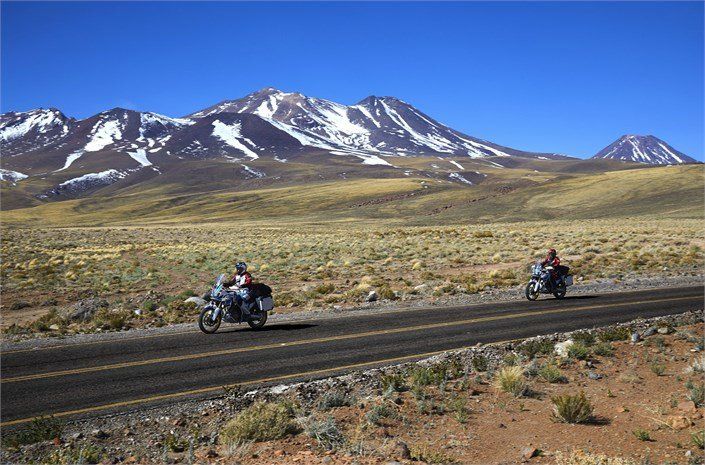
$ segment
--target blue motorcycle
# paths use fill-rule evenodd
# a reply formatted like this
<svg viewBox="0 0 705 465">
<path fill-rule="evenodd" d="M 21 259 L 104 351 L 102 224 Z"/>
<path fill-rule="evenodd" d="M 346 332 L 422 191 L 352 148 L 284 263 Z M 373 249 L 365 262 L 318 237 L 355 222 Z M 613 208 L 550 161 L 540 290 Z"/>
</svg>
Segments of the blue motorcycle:
<svg viewBox="0 0 705 465">
<path fill-rule="evenodd" d="M 256 284 L 251 290 L 252 295 L 248 298 L 243 294 L 243 290 L 225 288 L 223 284 L 226 275 L 220 274 L 210 292 L 204 297 L 207 303 L 199 315 L 198 325 L 202 332 L 209 334 L 215 333 L 223 321 L 227 323 L 239 323 L 247 322 L 252 329 L 261 329 L 267 321 L 268 312 L 273 309 L 273 301 L 270 288 L 263 284 Z"/>
</svg>

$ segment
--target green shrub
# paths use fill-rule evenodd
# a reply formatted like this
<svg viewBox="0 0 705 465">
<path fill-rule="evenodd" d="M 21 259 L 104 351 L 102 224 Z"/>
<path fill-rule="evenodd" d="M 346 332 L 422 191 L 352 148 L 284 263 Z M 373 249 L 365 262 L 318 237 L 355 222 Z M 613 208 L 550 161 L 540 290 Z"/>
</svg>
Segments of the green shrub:
<svg viewBox="0 0 705 465">
<path fill-rule="evenodd" d="M 415 444 L 410 447 L 410 455 L 413 460 L 423 462 L 430 464 L 442 464 L 455 463 L 456 460 L 439 449 L 426 444 L 421 444 L 419 445 Z"/>
<path fill-rule="evenodd" d="M 553 363 L 547 363 L 542 366 L 538 372 L 538 374 L 541 378 L 550 383 L 560 383 L 566 380 L 559 368 Z"/>
<path fill-rule="evenodd" d="M 580 331 L 572 333 L 571 337 L 575 342 L 580 343 L 588 347 L 593 345 L 596 341 L 595 335 L 588 331 Z"/>
<path fill-rule="evenodd" d="M 638 440 L 646 442 L 651 441 L 650 433 L 647 431 L 639 428 L 635 430 L 634 429 L 633 434 Z"/>
<path fill-rule="evenodd" d="M 701 407 L 705 405 L 705 383 L 696 384 L 689 380 L 686 384 L 688 391 L 686 395 L 687 399 L 693 401 L 697 407 Z"/>
<path fill-rule="evenodd" d="M 403 392 L 406 388 L 405 383 L 405 379 L 403 375 L 399 373 L 393 374 L 386 374 L 381 376 L 381 383 L 383 392 L 387 392 L 390 390 L 394 392 Z"/>
<path fill-rule="evenodd" d="M 585 423 L 591 419 L 593 408 L 583 391 L 576 395 L 566 394 L 552 397 L 552 401 L 554 405 L 554 417 L 561 421 L 569 423 Z"/>
<path fill-rule="evenodd" d="M 257 402 L 241 412 L 237 417 L 227 423 L 221 432 L 226 443 L 233 443 L 239 441 L 265 441 L 279 439 L 296 432 L 297 428 L 293 421 L 291 408 L 281 403 L 273 403 Z"/>
<path fill-rule="evenodd" d="M 522 367 L 512 366 L 503 368 L 495 375 L 495 381 L 494 383 L 497 388 L 503 391 L 511 394 L 516 397 L 519 397 L 527 393 L 528 387 Z"/>
<path fill-rule="evenodd" d="M 335 291 L 335 286 L 331 283 L 324 284 L 326 283 L 319 285 L 315 287 L 313 291 L 318 294 L 324 295 L 329 294 Z"/>
<path fill-rule="evenodd" d="M 397 418 L 398 416 L 397 411 L 387 404 L 379 404 L 374 406 L 365 414 L 365 418 L 368 423 L 375 425 L 379 425 L 383 418 Z"/>
<path fill-rule="evenodd" d="M 413 370 L 410 377 L 412 386 L 420 386 L 439 385 L 445 378 L 446 374 L 444 366 L 437 366 L 435 367 L 418 367 Z"/>
<path fill-rule="evenodd" d="M 628 340 L 631 335 L 631 330 L 627 327 L 618 327 L 601 331 L 598 335 L 598 340 L 605 342 L 610 342 Z"/>
<path fill-rule="evenodd" d="M 64 465 L 87 464 L 97 464 L 100 462 L 102 455 L 101 449 L 92 445 L 86 445 L 82 446 L 72 446 L 68 448 L 55 449 L 46 459 L 43 463 L 50 465 Z"/>
<path fill-rule="evenodd" d="M 553 353 L 554 347 L 553 342 L 548 339 L 533 339 L 525 342 L 518 347 L 519 352 L 528 358 L 531 359 L 540 354 L 543 355 L 548 355 Z"/>
<path fill-rule="evenodd" d="M 8 433 L 3 431 L 2 440 L 3 447 L 14 448 L 24 445 L 51 440 L 55 438 L 60 438 L 63 432 L 64 424 L 63 422 L 53 417 L 39 417 L 32 420 L 32 422 L 26 427 L 17 431 Z"/>
<path fill-rule="evenodd" d="M 696 447 L 700 449 L 704 449 L 705 447 L 705 429 L 691 433 L 691 441 Z"/>
<path fill-rule="evenodd" d="M 322 449 L 334 451 L 343 447 L 346 443 L 346 439 L 343 433 L 338 426 L 334 418 L 330 416 L 322 420 L 310 419 L 305 422 L 304 429 L 308 436 L 316 440 L 318 444 Z"/>
<path fill-rule="evenodd" d="M 582 344 L 583 343 L 575 342 L 568 346 L 568 356 L 573 359 L 582 360 L 586 360 L 589 358 L 590 352 L 589 348 Z"/>
<path fill-rule="evenodd" d="M 474 370 L 478 372 L 483 372 L 487 371 L 488 367 L 488 362 L 487 358 L 483 355 L 477 355 L 472 358 L 471 363 L 473 367 Z"/>
<path fill-rule="evenodd" d="M 148 300 L 143 303 L 142 308 L 144 311 L 149 312 L 156 310 L 158 308 L 158 304 L 152 300 Z"/>
<path fill-rule="evenodd" d="M 338 391 L 329 391 L 324 394 L 319 401 L 317 407 L 319 410 L 324 411 L 339 407 L 348 406 L 352 404 L 352 400 L 349 396 L 342 392 Z"/>
<path fill-rule="evenodd" d="M 593 348 L 593 353 L 596 355 L 606 357 L 610 357 L 614 355 L 614 348 L 611 343 L 607 342 L 598 342 Z"/>
<path fill-rule="evenodd" d="M 398 298 L 397 294 L 388 286 L 385 285 L 380 288 L 378 292 L 379 298 L 383 300 L 397 300 Z"/>
<path fill-rule="evenodd" d="M 661 361 L 657 360 L 653 360 L 650 364 L 649 366 L 651 371 L 658 376 L 662 376 L 665 372 L 666 370 L 666 364 Z"/>
</svg>

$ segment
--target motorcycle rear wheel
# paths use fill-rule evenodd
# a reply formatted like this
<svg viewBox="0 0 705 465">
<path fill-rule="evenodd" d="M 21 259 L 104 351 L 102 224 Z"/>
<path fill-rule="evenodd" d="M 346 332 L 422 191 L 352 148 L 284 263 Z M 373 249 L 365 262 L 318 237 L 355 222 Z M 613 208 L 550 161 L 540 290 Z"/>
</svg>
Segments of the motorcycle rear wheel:
<svg viewBox="0 0 705 465">
<path fill-rule="evenodd" d="M 257 330 L 262 328 L 266 322 L 268 317 L 267 318 L 267 313 L 266 311 L 262 313 L 262 317 L 260 319 L 256 320 L 248 320 L 247 322 L 249 326 L 253 329 Z"/>
<path fill-rule="evenodd" d="M 526 287 L 525 290 L 525 294 L 526 298 L 530 301 L 534 301 L 538 298 L 539 294 L 538 292 L 534 292 L 534 284 L 533 282 L 529 282 Z"/>
<path fill-rule="evenodd" d="M 211 320 L 211 315 L 215 308 L 206 306 L 202 311 L 199 316 L 198 323 L 201 331 L 207 334 L 211 334 L 215 333 L 218 329 L 221 323 L 222 319 L 222 311 L 215 322 Z"/>
<path fill-rule="evenodd" d="M 567 289 L 565 285 L 566 284 L 560 284 L 553 293 L 556 299 L 561 299 L 565 297 Z"/>
</svg>

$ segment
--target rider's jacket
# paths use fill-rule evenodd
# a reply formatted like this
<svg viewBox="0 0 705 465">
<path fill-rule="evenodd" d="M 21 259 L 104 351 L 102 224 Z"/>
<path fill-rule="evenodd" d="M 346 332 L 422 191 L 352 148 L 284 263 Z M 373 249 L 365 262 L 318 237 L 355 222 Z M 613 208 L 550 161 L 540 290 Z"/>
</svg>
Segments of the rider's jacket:
<svg viewBox="0 0 705 465">
<path fill-rule="evenodd" d="M 548 255 L 540 264 L 544 267 L 549 265 L 554 267 L 554 268 L 560 264 L 560 260 L 557 256 L 552 259 Z"/>
<path fill-rule="evenodd" d="M 235 285 L 241 288 L 250 288 L 252 284 L 252 277 L 250 273 L 246 271 L 245 273 L 239 274 L 236 273 L 231 279 L 224 284 L 224 286 L 229 287 Z"/>
</svg>

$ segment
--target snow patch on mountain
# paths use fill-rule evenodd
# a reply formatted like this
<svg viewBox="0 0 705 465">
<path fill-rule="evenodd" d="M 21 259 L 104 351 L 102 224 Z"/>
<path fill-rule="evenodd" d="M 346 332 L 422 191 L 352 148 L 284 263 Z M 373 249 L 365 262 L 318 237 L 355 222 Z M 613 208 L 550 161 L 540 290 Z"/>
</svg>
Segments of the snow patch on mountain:
<svg viewBox="0 0 705 465">
<path fill-rule="evenodd" d="M 148 160 L 145 149 L 138 149 L 134 152 L 127 152 L 129 156 L 139 163 L 143 167 L 152 166 L 152 163 Z"/>
<path fill-rule="evenodd" d="M 248 166 L 244 164 L 241 164 L 241 165 L 246 173 L 246 177 L 249 179 L 250 178 L 262 178 L 266 176 L 266 173 L 259 171 Z"/>
<path fill-rule="evenodd" d="M 119 171 L 115 169 L 110 169 L 96 173 L 90 173 L 74 178 L 68 180 L 59 184 L 59 190 L 67 189 L 70 190 L 82 190 L 99 185 L 105 185 L 110 184 L 126 177 L 130 173 L 126 171 Z"/>
<path fill-rule="evenodd" d="M 85 146 L 84 150 L 88 152 L 94 152 L 99 151 L 118 140 L 122 139 L 122 135 L 120 122 L 116 119 L 104 119 L 95 124 L 91 132 L 90 140 Z"/>
<path fill-rule="evenodd" d="M 84 150 L 79 150 L 68 155 L 64 165 L 63 167 L 54 171 L 57 172 L 62 171 L 68 168 L 78 159 L 84 154 Z"/>
<path fill-rule="evenodd" d="M 473 183 L 464 177 L 459 173 L 455 172 L 449 174 L 449 178 L 469 185 L 473 185 Z"/>
<path fill-rule="evenodd" d="M 228 145 L 241 151 L 248 157 L 254 160 L 259 158 L 259 155 L 253 151 L 242 142 L 239 140 L 242 139 L 248 142 L 253 146 L 256 145 L 248 139 L 242 137 L 241 132 L 241 123 L 234 123 L 229 125 L 218 120 L 214 120 L 212 124 L 214 128 L 212 134 L 215 137 L 219 139 Z"/>
<path fill-rule="evenodd" d="M 464 170 L 464 167 L 459 163 L 453 160 L 449 160 L 449 162 L 457 167 L 462 170 Z"/>
<path fill-rule="evenodd" d="M 354 156 L 362 159 L 362 164 L 369 165 L 380 165 L 385 166 L 396 167 L 380 157 L 376 155 L 362 152 L 346 151 L 331 151 L 330 153 L 335 155 L 348 156 Z"/>
<path fill-rule="evenodd" d="M 23 173 L 11 170 L 5 169 L 0 169 L 0 181 L 8 181 L 14 183 L 20 180 L 28 178 L 28 175 Z"/>
<path fill-rule="evenodd" d="M 4 121 L 0 121 L 0 140 L 5 142 L 25 136 L 31 131 L 35 129 L 41 133 L 46 132 L 58 126 L 62 126 L 62 134 L 66 134 L 69 129 L 60 116 L 59 111 L 39 109 L 27 112 L 9 114 L 17 119 L 4 118 Z"/>
</svg>

